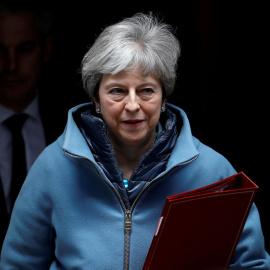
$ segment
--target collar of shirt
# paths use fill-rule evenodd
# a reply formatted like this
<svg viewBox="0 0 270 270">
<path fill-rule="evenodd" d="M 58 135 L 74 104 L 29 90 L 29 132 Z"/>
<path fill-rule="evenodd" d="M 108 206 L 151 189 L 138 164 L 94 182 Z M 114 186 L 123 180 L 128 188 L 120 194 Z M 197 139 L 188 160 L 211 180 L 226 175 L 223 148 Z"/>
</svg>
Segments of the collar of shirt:
<svg viewBox="0 0 270 270">
<path fill-rule="evenodd" d="M 25 113 L 31 118 L 39 120 L 40 118 L 38 102 L 38 97 L 36 94 L 36 96 L 32 102 L 21 112 L 24 113 Z M 0 104 L 0 123 L 2 124 L 3 122 L 14 114 L 16 113 L 16 112 Z"/>
</svg>

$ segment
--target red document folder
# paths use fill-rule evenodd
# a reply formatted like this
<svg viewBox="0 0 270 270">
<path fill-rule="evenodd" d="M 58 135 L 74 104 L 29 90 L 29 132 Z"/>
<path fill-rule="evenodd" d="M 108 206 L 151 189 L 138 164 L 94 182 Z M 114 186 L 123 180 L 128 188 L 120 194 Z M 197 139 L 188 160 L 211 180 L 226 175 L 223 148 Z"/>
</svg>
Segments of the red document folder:
<svg viewBox="0 0 270 270">
<path fill-rule="evenodd" d="M 143 270 L 175 269 L 180 270 L 223 270 L 228 268 L 253 202 L 258 188 L 242 171 L 234 175 L 213 184 L 187 192 L 167 197 L 161 216 L 144 265 Z"/>
</svg>

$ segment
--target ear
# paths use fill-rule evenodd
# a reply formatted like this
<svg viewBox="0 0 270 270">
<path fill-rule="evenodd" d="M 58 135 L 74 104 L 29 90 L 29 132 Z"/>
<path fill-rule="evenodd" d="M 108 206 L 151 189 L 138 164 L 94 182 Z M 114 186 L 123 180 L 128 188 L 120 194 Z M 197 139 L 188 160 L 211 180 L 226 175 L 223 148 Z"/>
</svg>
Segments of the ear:
<svg viewBox="0 0 270 270">
<path fill-rule="evenodd" d="M 166 99 L 162 102 L 162 106 L 164 106 L 165 108 Z"/>
<path fill-rule="evenodd" d="M 49 60 L 52 52 L 52 48 L 53 46 L 54 40 L 53 36 L 48 36 L 45 40 L 44 44 L 43 55 L 43 59 L 44 63 L 47 63 Z"/>
<path fill-rule="evenodd" d="M 96 97 L 93 98 L 93 99 L 95 106 L 95 108 L 99 108 L 100 107 L 100 103 Z"/>
</svg>

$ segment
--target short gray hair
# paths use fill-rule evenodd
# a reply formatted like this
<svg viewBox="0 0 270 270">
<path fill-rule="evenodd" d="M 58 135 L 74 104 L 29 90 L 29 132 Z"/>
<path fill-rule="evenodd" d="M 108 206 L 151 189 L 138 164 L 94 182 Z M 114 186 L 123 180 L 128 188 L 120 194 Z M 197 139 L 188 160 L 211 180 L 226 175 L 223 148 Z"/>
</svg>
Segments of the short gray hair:
<svg viewBox="0 0 270 270">
<path fill-rule="evenodd" d="M 84 88 L 91 98 L 96 96 L 99 84 L 103 74 L 116 74 L 122 71 L 132 71 L 139 70 L 144 75 L 148 75 L 153 74 L 157 76 L 161 82 L 166 96 L 169 96 L 173 91 L 176 79 L 177 62 L 180 55 L 180 45 L 178 39 L 176 38 L 170 25 L 163 23 L 156 16 L 139 13 L 133 16 L 113 25 L 106 27 L 89 50 L 85 55 L 82 61 L 81 71 L 83 84 Z"/>
</svg>

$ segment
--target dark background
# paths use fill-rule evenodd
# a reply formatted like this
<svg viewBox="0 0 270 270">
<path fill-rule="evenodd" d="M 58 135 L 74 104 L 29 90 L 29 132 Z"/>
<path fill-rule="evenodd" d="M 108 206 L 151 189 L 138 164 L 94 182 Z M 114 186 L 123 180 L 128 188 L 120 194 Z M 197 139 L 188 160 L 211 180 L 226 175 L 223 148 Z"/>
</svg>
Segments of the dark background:
<svg viewBox="0 0 270 270">
<path fill-rule="evenodd" d="M 101 3 L 85 5 L 78 3 L 62 6 L 54 6 L 55 12 L 55 45 L 47 76 L 48 91 L 52 99 L 65 103 L 69 107 L 89 100 L 82 87 L 79 71 L 81 60 L 89 47 L 105 26 L 115 23 L 138 12 L 147 12 L 152 11 L 164 18 L 164 22 L 173 25 L 182 47 L 182 53 L 179 63 L 177 86 L 174 93 L 168 101 L 183 108 L 188 114 L 193 133 L 197 137 L 203 142 L 224 155 L 238 171 L 244 171 L 260 188 L 256 198 L 256 203 L 259 209 L 268 252 L 270 251 L 270 229 L 269 209 L 270 199 L 268 193 L 269 186 L 268 169 L 268 148 L 266 139 L 268 119 L 268 112 L 265 105 L 267 98 L 264 79 L 266 74 L 264 48 L 266 34 L 264 27 L 266 19 L 263 13 L 266 7 L 257 4 L 238 1 L 230 6 L 218 0 L 190 1 L 178 1 L 178 5 L 165 1 L 159 4 L 151 4 L 135 2 L 117 3 Z"/>
</svg>

